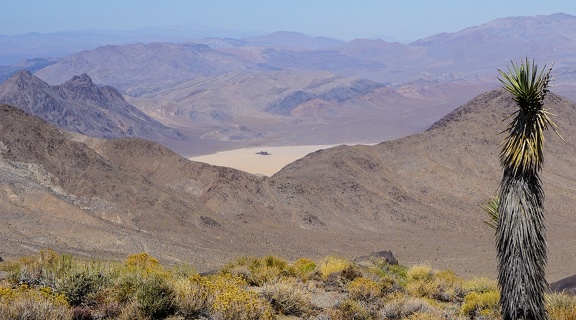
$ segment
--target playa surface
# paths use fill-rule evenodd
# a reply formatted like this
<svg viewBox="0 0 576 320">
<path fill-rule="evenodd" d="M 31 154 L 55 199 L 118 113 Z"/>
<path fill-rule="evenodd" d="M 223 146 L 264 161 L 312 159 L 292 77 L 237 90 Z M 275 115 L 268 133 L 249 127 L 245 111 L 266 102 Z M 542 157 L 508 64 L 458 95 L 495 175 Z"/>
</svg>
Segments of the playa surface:
<svg viewBox="0 0 576 320">
<path fill-rule="evenodd" d="M 214 154 L 192 157 L 188 158 L 191 160 L 215 165 L 228 167 L 240 170 L 254 174 L 259 174 L 267 176 L 271 176 L 288 164 L 310 153 L 318 150 L 327 149 L 336 145 L 306 145 L 304 146 L 261 147 L 251 147 L 219 152 Z"/>
</svg>

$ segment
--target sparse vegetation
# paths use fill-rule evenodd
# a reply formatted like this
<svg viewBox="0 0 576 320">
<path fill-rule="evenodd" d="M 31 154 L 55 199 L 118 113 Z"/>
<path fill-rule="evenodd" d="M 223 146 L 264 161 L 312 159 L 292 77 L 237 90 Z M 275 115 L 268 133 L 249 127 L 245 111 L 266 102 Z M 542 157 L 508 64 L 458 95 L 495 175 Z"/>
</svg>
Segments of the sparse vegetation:
<svg viewBox="0 0 576 320">
<path fill-rule="evenodd" d="M 239 258 L 231 262 L 218 271 L 205 276 L 198 274 L 189 266 L 166 268 L 156 259 L 144 253 L 129 256 L 124 262 L 79 259 L 46 250 L 35 256 L 13 261 L 0 262 L 0 270 L 8 271 L 8 277 L 0 283 L 0 319 L 273 319 L 281 317 L 296 317 L 306 319 L 402 319 L 416 320 L 435 319 L 457 320 L 474 319 L 493 320 L 500 319 L 498 302 L 499 292 L 495 279 L 477 278 L 465 281 L 450 271 L 437 271 L 426 265 L 418 265 L 408 268 L 376 259 L 359 265 L 342 258 L 328 257 L 317 263 L 310 259 L 301 258 L 291 263 L 275 256 Z M 551 319 L 576 319 L 576 298 L 562 294 L 550 294 L 547 300 L 547 309 Z M 338 291 L 326 292 L 325 286 L 334 279 L 339 282 Z"/>
</svg>

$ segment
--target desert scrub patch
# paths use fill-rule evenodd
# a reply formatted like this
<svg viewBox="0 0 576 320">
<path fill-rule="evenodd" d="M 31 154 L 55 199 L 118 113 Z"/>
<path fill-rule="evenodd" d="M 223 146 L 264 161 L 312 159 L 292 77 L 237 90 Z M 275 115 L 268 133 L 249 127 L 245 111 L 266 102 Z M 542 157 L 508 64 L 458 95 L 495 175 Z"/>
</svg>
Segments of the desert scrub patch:
<svg viewBox="0 0 576 320">
<path fill-rule="evenodd" d="M 298 277 L 304 281 L 311 280 L 309 279 L 313 278 L 316 273 L 316 269 L 317 267 L 316 263 L 312 260 L 305 258 L 300 258 L 293 263 L 293 273 Z"/>
<path fill-rule="evenodd" d="M 147 274 L 156 273 L 163 273 L 164 269 L 160 263 L 157 259 L 151 256 L 146 253 L 142 252 L 128 256 L 124 263 L 126 267 L 130 270 L 136 270 Z"/>
<path fill-rule="evenodd" d="M 417 265 L 410 267 L 407 271 L 407 282 L 426 281 L 430 281 L 432 280 L 434 276 L 434 272 L 431 266 L 427 265 Z"/>
<path fill-rule="evenodd" d="M 561 293 L 554 293 L 546 296 L 546 308 L 548 312 L 550 319 L 567 320 L 576 320 L 576 297 L 567 294 Z"/>
<path fill-rule="evenodd" d="M 136 293 L 136 299 L 138 308 L 143 315 L 156 319 L 159 318 L 163 318 L 168 315 L 173 311 L 173 307 L 174 293 L 172 289 L 168 284 L 165 278 L 159 275 L 155 275 L 146 279 Z"/>
<path fill-rule="evenodd" d="M 375 258 L 361 264 L 360 268 L 365 277 L 375 280 L 378 279 L 383 282 L 388 284 L 388 288 L 386 290 L 390 292 L 399 291 L 407 284 L 407 272 L 408 268 L 404 266 L 390 264 L 383 258 Z"/>
<path fill-rule="evenodd" d="M 259 319 L 272 319 L 272 315 L 270 305 L 263 298 L 259 297 L 257 293 L 246 289 L 247 284 L 245 280 L 236 276 L 229 274 L 224 274 L 212 279 L 210 287 L 211 291 L 210 306 L 210 314 L 212 318 L 225 320 L 240 319 L 254 320 Z"/>
<path fill-rule="evenodd" d="M 329 256 L 322 259 L 318 268 L 322 276 L 323 280 L 326 280 L 331 273 L 340 272 L 352 266 L 352 263 L 347 259 L 333 256 Z"/>
<path fill-rule="evenodd" d="M 498 291 L 498 286 L 496 281 L 494 280 L 483 277 L 476 277 L 464 282 L 463 287 L 466 292 L 474 292 L 483 293 L 493 291 Z"/>
<path fill-rule="evenodd" d="M 176 277 L 185 278 L 198 274 L 198 273 L 194 267 L 190 265 L 183 264 L 180 264 L 172 266 L 168 269 L 168 271 L 172 276 Z"/>
<path fill-rule="evenodd" d="M 107 274 L 98 268 L 86 266 L 82 267 L 72 268 L 64 274 L 59 276 L 56 287 L 58 291 L 65 295 L 69 303 L 73 306 L 77 306 L 83 304 L 88 304 L 94 300 L 96 293 L 108 286 L 110 279 Z"/>
<path fill-rule="evenodd" d="M 398 295 L 393 299 L 387 301 L 379 311 L 379 315 L 384 319 L 389 319 L 393 320 L 398 319 L 405 319 L 415 314 L 420 313 L 426 313 L 431 311 L 434 309 L 427 300 L 422 298 L 408 297 Z"/>
<path fill-rule="evenodd" d="M 360 277 L 353 280 L 347 285 L 347 289 L 349 296 L 351 299 L 364 301 L 371 304 L 383 296 L 383 291 L 384 287 L 382 282 L 377 282 L 373 280 L 364 277 Z"/>
<path fill-rule="evenodd" d="M 472 319 L 499 319 L 499 303 L 500 295 L 498 291 L 494 291 L 478 292 L 473 291 L 464 296 L 464 301 L 461 306 L 461 314 L 462 314 Z"/>
<path fill-rule="evenodd" d="M 10 288 L 0 288 L 0 319 L 53 319 L 57 320 L 72 319 L 73 314 L 73 310 L 68 304 L 64 296 L 53 292 L 50 288 L 41 288 L 39 289 L 31 288 L 25 284 L 14 289 Z"/>
<path fill-rule="evenodd" d="M 269 281 L 279 277 L 289 275 L 290 271 L 288 267 L 288 263 L 284 260 L 278 257 L 270 255 L 265 257 L 258 258 L 252 257 L 241 257 L 230 263 L 224 266 L 221 270 L 222 273 L 227 273 L 239 276 L 243 278 L 251 285 L 260 286 Z"/>
<path fill-rule="evenodd" d="M 438 311 L 430 311 L 426 312 L 417 312 L 407 317 L 406 320 L 435 320 L 444 319 L 457 320 L 454 318 L 448 318 L 442 315 L 442 313 Z"/>
<path fill-rule="evenodd" d="M 270 304 L 277 313 L 285 315 L 300 316 L 309 316 L 314 310 L 311 300 L 311 294 L 307 287 L 299 280 L 295 278 L 281 278 L 269 282 L 264 285 L 261 294 Z"/>
<path fill-rule="evenodd" d="M 409 269 L 407 273 L 407 278 L 406 291 L 411 295 L 419 297 L 425 297 L 445 302 L 454 302 L 461 301 L 465 294 L 464 283 L 461 279 L 457 277 L 455 273 L 449 270 L 437 272 L 433 271 L 431 267 L 427 266 L 416 266 Z"/>
<path fill-rule="evenodd" d="M 192 275 L 186 279 L 178 278 L 172 280 L 171 285 L 174 290 L 174 302 L 177 314 L 187 318 L 194 318 L 203 315 L 207 315 L 211 304 L 212 294 L 214 290 L 213 286 L 209 279 L 197 274 L 196 275 Z"/>
<path fill-rule="evenodd" d="M 72 257 L 69 255 L 59 255 L 51 250 L 41 250 L 38 256 L 34 256 L 21 258 L 13 269 L 12 274 L 10 274 L 8 278 L 12 283 L 25 284 L 32 286 L 44 286 L 55 287 L 58 275 L 65 273 L 72 268 Z"/>
<path fill-rule="evenodd" d="M 360 301 L 352 299 L 346 299 L 337 305 L 337 309 L 341 312 L 342 318 L 343 319 L 365 320 L 374 318 L 375 314 L 370 305 L 364 301 Z"/>
</svg>

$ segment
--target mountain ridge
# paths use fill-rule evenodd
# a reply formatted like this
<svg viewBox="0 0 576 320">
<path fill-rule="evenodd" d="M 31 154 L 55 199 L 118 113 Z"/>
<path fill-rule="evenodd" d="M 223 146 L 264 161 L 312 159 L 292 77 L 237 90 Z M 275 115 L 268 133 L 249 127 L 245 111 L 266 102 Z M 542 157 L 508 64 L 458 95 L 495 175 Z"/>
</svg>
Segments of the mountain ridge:
<svg viewBox="0 0 576 320">
<path fill-rule="evenodd" d="M 158 139 L 184 139 L 183 135 L 177 131 L 166 126 L 151 118 L 138 109 L 128 103 L 118 91 L 109 86 L 96 86 L 88 75 L 84 74 L 73 77 L 61 85 L 51 86 L 33 75 L 28 71 L 20 71 L 12 76 L 0 85 L 0 102 L 12 104 L 31 114 L 36 115 L 64 129 L 93 136 L 110 138 L 136 135 L 145 138 Z"/>
</svg>

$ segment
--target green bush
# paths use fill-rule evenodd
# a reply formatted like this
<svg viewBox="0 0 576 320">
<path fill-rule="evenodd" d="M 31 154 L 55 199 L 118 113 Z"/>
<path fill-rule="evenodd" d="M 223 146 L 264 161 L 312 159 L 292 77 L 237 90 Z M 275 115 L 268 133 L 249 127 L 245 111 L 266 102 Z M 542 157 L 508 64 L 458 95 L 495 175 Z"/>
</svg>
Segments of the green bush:
<svg viewBox="0 0 576 320">
<path fill-rule="evenodd" d="M 136 293 L 136 299 L 138 308 L 142 313 L 144 315 L 156 319 L 164 317 L 170 314 L 173 310 L 174 293 L 172 289 L 166 281 L 166 279 L 158 275 L 154 275 L 144 281 Z"/>
<path fill-rule="evenodd" d="M 98 291 L 106 287 L 109 280 L 102 272 L 100 272 L 86 268 L 85 270 L 76 270 L 64 276 L 67 276 L 60 280 L 56 289 L 67 297 L 68 302 L 73 306 L 78 306 L 86 303 L 92 298 L 93 298 Z"/>
</svg>

